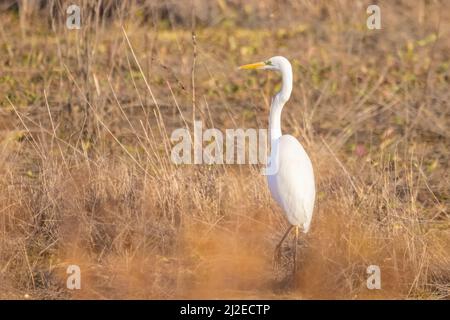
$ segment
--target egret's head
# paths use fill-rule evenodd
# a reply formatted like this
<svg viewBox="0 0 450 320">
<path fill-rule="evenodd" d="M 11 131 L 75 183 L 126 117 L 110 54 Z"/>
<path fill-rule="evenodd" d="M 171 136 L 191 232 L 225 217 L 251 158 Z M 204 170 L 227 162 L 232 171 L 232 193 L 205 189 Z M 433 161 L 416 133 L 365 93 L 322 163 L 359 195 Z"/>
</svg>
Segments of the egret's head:
<svg viewBox="0 0 450 320">
<path fill-rule="evenodd" d="M 276 56 L 264 61 L 251 64 L 244 65 L 239 67 L 239 69 L 260 69 L 275 70 L 280 72 L 282 76 L 282 87 L 280 91 L 275 97 L 279 97 L 275 100 L 282 106 L 289 98 L 291 94 L 292 90 L 293 80 L 292 67 L 289 61 L 285 58 L 281 56 Z"/>
<path fill-rule="evenodd" d="M 286 66 L 290 66 L 290 65 L 289 61 L 285 58 L 281 56 L 276 56 L 267 60 L 260 62 L 244 65 L 240 66 L 239 69 L 260 69 L 275 70 L 280 71 Z"/>
</svg>

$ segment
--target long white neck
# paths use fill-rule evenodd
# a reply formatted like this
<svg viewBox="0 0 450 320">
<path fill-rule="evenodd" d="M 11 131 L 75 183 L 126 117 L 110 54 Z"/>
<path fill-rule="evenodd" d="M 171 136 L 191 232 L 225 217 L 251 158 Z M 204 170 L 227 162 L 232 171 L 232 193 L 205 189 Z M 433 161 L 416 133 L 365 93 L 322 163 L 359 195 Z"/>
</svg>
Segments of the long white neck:
<svg viewBox="0 0 450 320">
<path fill-rule="evenodd" d="M 283 107 L 290 97 L 292 91 L 293 77 L 291 64 L 286 60 L 287 62 L 282 64 L 280 69 L 282 77 L 282 86 L 280 91 L 273 97 L 270 112 L 269 121 L 270 135 L 271 145 L 281 137 L 281 114 Z"/>
</svg>

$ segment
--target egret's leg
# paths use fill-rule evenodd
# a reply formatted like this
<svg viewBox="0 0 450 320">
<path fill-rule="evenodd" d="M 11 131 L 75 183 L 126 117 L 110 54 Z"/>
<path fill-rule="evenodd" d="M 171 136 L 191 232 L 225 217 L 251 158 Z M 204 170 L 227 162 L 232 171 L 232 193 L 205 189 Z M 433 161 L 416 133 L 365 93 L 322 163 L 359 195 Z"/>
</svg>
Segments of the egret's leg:
<svg viewBox="0 0 450 320">
<path fill-rule="evenodd" d="M 299 233 L 299 227 L 297 226 L 295 226 L 295 231 L 294 254 L 294 262 L 293 271 L 293 275 L 295 278 L 296 271 L 297 253 L 297 248 Z"/>
<path fill-rule="evenodd" d="M 280 259 L 281 253 L 281 248 L 282 244 L 287 236 L 294 226 L 293 225 L 289 226 L 289 227 L 280 241 L 277 245 L 275 249 L 274 258 L 274 262 L 278 261 Z"/>
</svg>

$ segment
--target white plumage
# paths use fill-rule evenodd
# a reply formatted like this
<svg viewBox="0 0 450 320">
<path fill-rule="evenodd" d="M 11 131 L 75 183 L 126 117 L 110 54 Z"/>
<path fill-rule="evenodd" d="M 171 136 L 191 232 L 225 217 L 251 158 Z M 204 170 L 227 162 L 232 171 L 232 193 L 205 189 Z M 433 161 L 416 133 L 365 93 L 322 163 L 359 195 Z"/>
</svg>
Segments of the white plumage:
<svg viewBox="0 0 450 320">
<path fill-rule="evenodd" d="M 273 197 L 284 211 L 290 224 L 303 227 L 303 232 L 308 232 L 312 217 L 315 197 L 315 190 L 313 170 L 311 162 L 307 154 L 302 146 L 296 138 L 290 135 L 284 135 L 275 142 L 279 144 L 278 153 L 271 155 L 271 158 L 278 157 L 279 165 L 277 173 L 273 175 L 268 175 L 268 180 L 269 188 Z"/>
<path fill-rule="evenodd" d="M 273 97 L 271 107 L 269 120 L 271 151 L 268 174 L 267 176 L 269 188 L 273 197 L 283 210 L 288 220 L 291 225 L 277 246 L 276 251 L 276 257 L 278 257 L 282 243 L 292 228 L 295 228 L 294 265 L 294 274 L 296 269 L 296 251 L 299 227 L 302 227 L 304 233 L 308 232 L 312 219 L 315 197 L 315 186 L 313 169 L 312 164 L 308 156 L 303 147 L 297 139 L 290 135 L 282 135 L 281 130 L 281 113 L 284 106 L 290 97 L 292 90 L 292 84 L 293 80 L 291 63 L 285 58 L 280 56 L 276 56 L 265 61 L 241 66 L 240 69 L 262 69 L 275 70 L 280 72 L 282 76 L 282 86 L 280 91 Z"/>
</svg>

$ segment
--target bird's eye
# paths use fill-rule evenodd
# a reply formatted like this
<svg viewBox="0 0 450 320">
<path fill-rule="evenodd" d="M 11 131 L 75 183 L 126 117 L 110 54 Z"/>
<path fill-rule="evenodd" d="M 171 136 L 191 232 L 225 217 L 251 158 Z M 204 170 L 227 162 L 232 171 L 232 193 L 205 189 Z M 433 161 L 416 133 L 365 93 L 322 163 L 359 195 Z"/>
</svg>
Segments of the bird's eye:
<svg viewBox="0 0 450 320">
<path fill-rule="evenodd" d="M 266 66 L 267 65 L 272 66 L 272 62 L 270 60 L 266 60 L 268 61 L 265 61 Z"/>
</svg>

